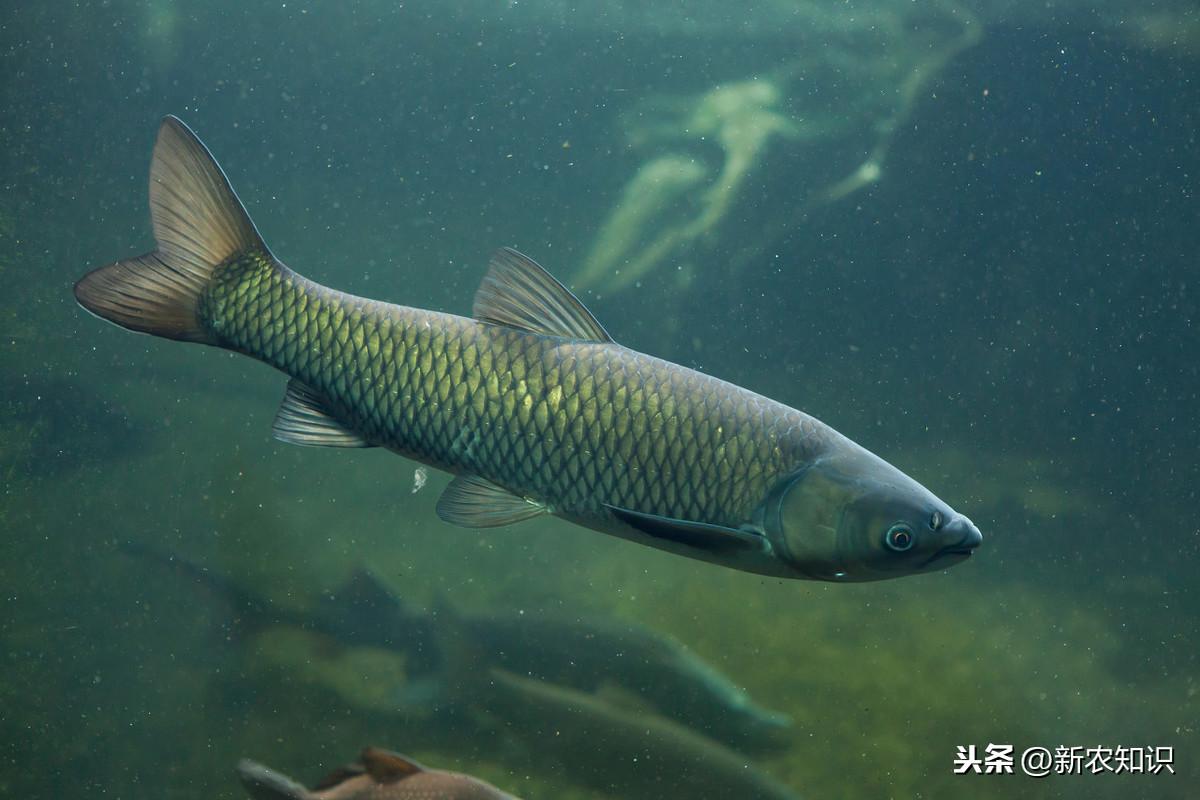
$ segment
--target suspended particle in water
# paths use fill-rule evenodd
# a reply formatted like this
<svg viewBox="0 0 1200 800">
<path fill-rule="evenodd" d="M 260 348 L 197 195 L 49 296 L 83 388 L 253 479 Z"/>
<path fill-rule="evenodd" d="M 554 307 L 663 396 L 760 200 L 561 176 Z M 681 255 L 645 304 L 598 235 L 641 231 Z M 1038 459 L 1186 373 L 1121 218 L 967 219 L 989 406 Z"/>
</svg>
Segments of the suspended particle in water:
<svg viewBox="0 0 1200 800">
<path fill-rule="evenodd" d="M 414 495 L 426 485 L 428 477 L 427 470 L 423 467 L 417 467 L 414 472 L 414 478 L 412 492 Z"/>
</svg>

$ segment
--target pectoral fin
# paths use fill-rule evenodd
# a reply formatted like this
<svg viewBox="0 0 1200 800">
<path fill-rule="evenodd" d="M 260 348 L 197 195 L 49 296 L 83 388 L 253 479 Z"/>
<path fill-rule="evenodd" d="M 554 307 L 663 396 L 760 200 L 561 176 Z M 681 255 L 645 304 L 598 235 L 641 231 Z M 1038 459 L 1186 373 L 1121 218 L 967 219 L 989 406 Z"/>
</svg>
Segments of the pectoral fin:
<svg viewBox="0 0 1200 800">
<path fill-rule="evenodd" d="M 441 519 L 455 525 L 472 528 L 482 528 L 504 526 L 547 513 L 549 509 L 544 505 L 517 495 L 481 477 L 473 475 L 460 475 L 449 484 L 439 499 L 436 510 Z"/>
<path fill-rule="evenodd" d="M 763 536 L 753 532 L 704 523 L 669 518 L 620 508 L 606 504 L 606 508 L 624 523 L 649 536 L 713 553 L 727 554 L 762 551 L 769 546 Z"/>
<path fill-rule="evenodd" d="M 287 443 L 310 446 L 353 448 L 372 447 L 361 435 L 348 428 L 331 415 L 325 405 L 324 399 L 301 381 L 292 378 L 288 384 L 284 400 L 277 413 L 273 427 L 273 434 L 276 439 Z"/>
</svg>

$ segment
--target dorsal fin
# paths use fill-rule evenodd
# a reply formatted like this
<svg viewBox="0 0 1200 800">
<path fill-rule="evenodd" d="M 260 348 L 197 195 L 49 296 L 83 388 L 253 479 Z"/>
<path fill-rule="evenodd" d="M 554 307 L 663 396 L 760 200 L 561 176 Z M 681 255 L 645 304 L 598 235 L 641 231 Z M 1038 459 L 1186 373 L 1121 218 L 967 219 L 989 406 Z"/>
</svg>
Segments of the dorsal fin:
<svg viewBox="0 0 1200 800">
<path fill-rule="evenodd" d="M 424 767 L 418 763 L 400 754 L 374 747 L 369 747 L 363 750 L 360 759 L 367 773 L 376 781 L 380 783 L 393 783 L 424 771 Z"/>
<path fill-rule="evenodd" d="M 533 260 L 511 248 L 503 248 L 493 255 L 488 271 L 475 296 L 473 314 L 478 320 L 516 328 L 536 333 L 585 341 L 608 343 L 614 341 L 597 320 L 569 290 Z"/>
</svg>

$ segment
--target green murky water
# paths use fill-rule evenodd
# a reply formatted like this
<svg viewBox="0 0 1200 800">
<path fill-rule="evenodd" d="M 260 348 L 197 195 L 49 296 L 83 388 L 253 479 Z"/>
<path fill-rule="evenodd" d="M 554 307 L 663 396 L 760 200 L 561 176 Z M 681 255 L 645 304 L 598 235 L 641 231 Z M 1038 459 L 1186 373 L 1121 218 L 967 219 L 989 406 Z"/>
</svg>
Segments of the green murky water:
<svg viewBox="0 0 1200 800">
<path fill-rule="evenodd" d="M 764 705 L 793 717 L 782 748 L 745 760 L 805 797 L 1189 797 L 1199 776 L 1198 465 L 1197 199 L 1200 20 L 1187 4 L 1071 6 L 1034 12 L 998 3 L 921 6 L 879 0 L 850 8 L 761 0 L 734 11 L 722 5 L 514 3 L 283 3 L 254 7 L 157 1 L 28 5 L 0 21 L 0 280 L 0 530 L 0 794 L 13 797 L 241 798 L 232 764 L 250 756 L 310 782 L 372 743 L 475 774 L 526 798 L 682 797 L 669 773 L 647 794 L 604 792 L 655 765 L 609 759 L 598 735 L 591 767 L 554 752 L 555 726 L 515 728 L 490 714 L 443 718 L 399 705 L 406 658 L 292 625 L 240 627 L 226 602 L 189 579 L 125 552 L 139 544 L 184 556 L 300 615 L 316 607 L 361 565 L 417 609 L 445 600 L 464 613 L 565 614 L 635 621 L 680 641 Z M 69 287 L 87 269 L 151 248 L 145 173 L 157 123 L 166 112 L 182 116 L 214 151 L 276 254 L 325 285 L 395 302 L 466 313 L 491 249 L 508 244 L 530 253 L 571 286 L 619 342 L 731 380 L 812 413 L 909 472 L 977 522 L 986 542 L 971 561 L 946 572 L 863 586 L 786 582 L 720 569 L 547 520 L 482 533 L 443 525 L 433 512 L 445 475 L 414 491 L 414 464 L 384 452 L 297 449 L 268 435 L 285 379 L 226 352 L 131 335 L 97 321 L 75 306 Z M 1033 747 L 1173 747 L 1174 773 L 1051 775 L 953 775 L 958 745 Z"/>
</svg>

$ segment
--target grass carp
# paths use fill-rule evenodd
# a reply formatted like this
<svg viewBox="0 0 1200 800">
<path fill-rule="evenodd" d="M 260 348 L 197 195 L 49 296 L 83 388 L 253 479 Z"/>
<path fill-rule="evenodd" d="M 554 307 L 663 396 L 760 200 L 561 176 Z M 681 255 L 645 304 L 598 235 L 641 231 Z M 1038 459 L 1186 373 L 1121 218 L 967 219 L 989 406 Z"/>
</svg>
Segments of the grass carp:
<svg viewBox="0 0 1200 800">
<path fill-rule="evenodd" d="M 799 411 L 722 380 L 618 345 L 578 299 L 536 263 L 511 248 L 498 251 L 476 295 L 471 318 L 355 297 L 319 285 L 290 270 L 270 252 L 210 152 L 179 119 L 164 119 L 152 157 L 149 194 L 156 250 L 94 270 L 77 282 L 74 295 L 86 310 L 130 330 L 237 351 L 274 366 L 291 377 L 273 427 L 276 438 L 297 444 L 334 447 L 383 447 L 456 475 L 437 503 L 440 518 L 457 525 L 484 529 L 552 513 L 574 523 L 685 556 L 768 576 L 836 581 L 876 580 L 945 568 L 966 559 L 983 540 L 977 527 L 910 477 L 821 422 Z"/>
</svg>

